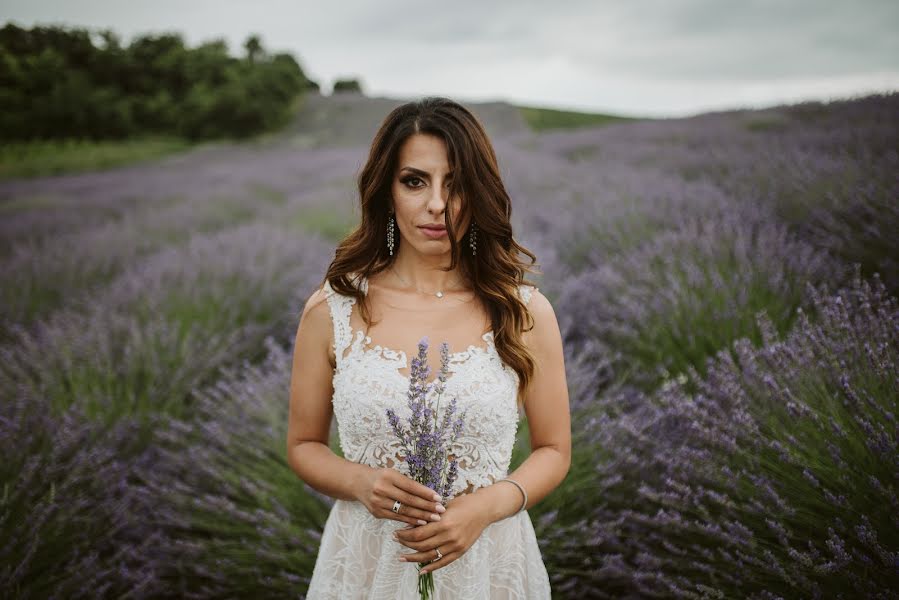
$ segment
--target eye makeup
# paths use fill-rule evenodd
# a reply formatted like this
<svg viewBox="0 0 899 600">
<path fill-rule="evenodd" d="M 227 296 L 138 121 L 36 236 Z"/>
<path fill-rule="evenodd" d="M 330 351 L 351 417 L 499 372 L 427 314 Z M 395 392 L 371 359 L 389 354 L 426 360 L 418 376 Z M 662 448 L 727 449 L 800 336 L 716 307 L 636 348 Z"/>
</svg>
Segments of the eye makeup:
<svg viewBox="0 0 899 600">
<path fill-rule="evenodd" d="M 418 189 L 424 186 L 421 185 L 409 185 L 409 182 L 415 180 L 424 181 L 422 178 L 416 175 L 407 175 L 400 178 L 400 182 L 404 184 L 413 189 Z M 447 180 L 446 183 L 447 186 L 451 185 L 451 180 Z"/>
<path fill-rule="evenodd" d="M 407 171 L 413 174 L 418 175 L 426 179 L 430 179 L 430 174 L 426 171 L 409 166 L 405 166 L 400 169 L 400 171 Z M 451 179 L 454 174 L 454 171 L 450 171 L 445 175 L 446 179 Z"/>
</svg>

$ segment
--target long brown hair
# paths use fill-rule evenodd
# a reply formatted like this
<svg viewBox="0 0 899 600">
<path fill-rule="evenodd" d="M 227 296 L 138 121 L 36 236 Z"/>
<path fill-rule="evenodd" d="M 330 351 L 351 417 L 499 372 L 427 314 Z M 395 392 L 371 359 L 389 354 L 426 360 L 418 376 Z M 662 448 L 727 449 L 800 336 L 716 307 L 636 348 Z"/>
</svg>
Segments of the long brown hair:
<svg viewBox="0 0 899 600">
<path fill-rule="evenodd" d="M 396 255 L 390 256 L 386 241 L 392 182 L 400 149 L 405 140 L 416 133 L 430 134 L 442 139 L 446 143 L 449 166 L 454 173 L 448 198 L 463 197 L 459 218 L 460 223 L 477 223 L 477 255 L 462 251 L 447 210 L 446 225 L 451 246 L 451 271 L 458 265 L 489 313 L 494 333 L 494 345 L 501 359 L 519 375 L 518 401 L 520 405 L 535 368 L 534 358 L 522 341 L 522 333 L 533 328 L 533 319 L 518 294 L 518 285 L 531 283 L 524 279 L 525 272 L 535 272 L 536 255 L 514 240 L 511 224 L 511 201 L 500 176 L 495 152 L 481 123 L 468 109 L 456 102 L 444 97 L 427 97 L 398 106 L 388 114 L 374 137 L 367 161 L 357 178 L 362 212 L 360 224 L 338 244 L 325 278 L 336 292 L 357 298 L 365 324 L 371 325 L 370 308 L 355 276 L 367 278 L 388 268 Z M 520 259 L 519 252 L 530 257 L 530 266 Z M 400 236 L 396 236 L 395 247 L 400 243 Z"/>
</svg>

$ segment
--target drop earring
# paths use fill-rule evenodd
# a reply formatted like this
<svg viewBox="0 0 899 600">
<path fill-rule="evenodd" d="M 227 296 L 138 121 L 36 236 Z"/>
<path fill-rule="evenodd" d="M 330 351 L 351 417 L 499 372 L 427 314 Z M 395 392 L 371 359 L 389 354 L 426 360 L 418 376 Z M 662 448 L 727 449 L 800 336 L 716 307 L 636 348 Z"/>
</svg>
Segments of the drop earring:
<svg viewBox="0 0 899 600">
<path fill-rule="evenodd" d="M 477 229 L 477 225 L 473 222 L 470 229 L 469 234 L 469 244 L 472 251 L 472 255 L 476 255 L 476 247 Z"/>
<path fill-rule="evenodd" d="M 391 214 L 388 219 L 387 238 L 387 243 L 389 250 L 390 256 L 393 256 L 394 250 L 394 227 L 395 223 L 393 215 Z"/>
</svg>

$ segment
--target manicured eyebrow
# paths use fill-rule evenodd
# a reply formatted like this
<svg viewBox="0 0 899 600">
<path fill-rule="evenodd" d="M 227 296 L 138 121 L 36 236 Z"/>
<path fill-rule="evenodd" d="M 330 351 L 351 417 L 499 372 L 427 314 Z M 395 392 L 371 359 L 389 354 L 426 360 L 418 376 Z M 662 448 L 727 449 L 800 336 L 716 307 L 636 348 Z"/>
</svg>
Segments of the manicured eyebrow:
<svg viewBox="0 0 899 600">
<path fill-rule="evenodd" d="M 426 177 L 430 177 L 429 173 L 425 171 L 409 166 L 405 166 L 400 169 L 402 170 L 408 171 L 420 176 Z M 453 175 L 453 170 L 447 173 L 446 177 L 449 177 Z"/>
</svg>

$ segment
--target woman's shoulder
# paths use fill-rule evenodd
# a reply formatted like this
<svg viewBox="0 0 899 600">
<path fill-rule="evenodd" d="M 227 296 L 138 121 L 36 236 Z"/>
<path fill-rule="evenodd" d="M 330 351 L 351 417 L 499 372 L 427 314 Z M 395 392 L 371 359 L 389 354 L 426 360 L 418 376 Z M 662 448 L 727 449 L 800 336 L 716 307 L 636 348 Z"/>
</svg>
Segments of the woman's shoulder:
<svg viewBox="0 0 899 600">
<path fill-rule="evenodd" d="M 522 293 L 528 296 L 525 302 L 527 309 L 533 320 L 534 327 L 525 333 L 525 338 L 531 346 L 538 349 L 542 352 L 549 349 L 561 348 L 560 326 L 554 309 L 548 298 L 535 286 L 522 285 L 521 289 L 528 289 Z"/>
<path fill-rule="evenodd" d="M 312 293 L 307 299 L 302 314 L 303 317 L 311 313 L 319 313 L 326 315 L 330 313 L 332 307 L 342 300 L 347 301 L 352 300 L 352 297 L 348 297 L 341 294 L 333 288 L 329 280 L 325 279 L 323 283 L 317 288 Z M 315 318 L 324 319 L 324 316 L 318 317 Z"/>
<path fill-rule="evenodd" d="M 306 301 L 301 315 L 301 319 L 307 318 L 307 315 L 315 315 L 316 318 L 323 319 L 324 316 L 319 317 L 318 314 L 325 315 L 329 314 L 328 303 L 328 299 L 334 293 L 327 281 L 320 287 L 315 289 Z"/>
<path fill-rule="evenodd" d="M 538 326 L 544 323 L 549 323 L 551 328 L 556 322 L 556 316 L 553 308 L 547 297 L 540 291 L 539 287 L 529 284 L 519 284 L 519 293 L 529 312 Z"/>
<path fill-rule="evenodd" d="M 322 298 L 330 299 L 331 297 L 351 300 L 355 298 L 341 293 L 333 288 L 329 280 L 326 278 L 322 286 L 316 293 L 320 293 Z M 367 281 L 357 273 L 351 273 L 346 276 L 351 285 L 355 286 L 358 289 L 362 289 L 363 292 L 367 290 Z"/>
</svg>

